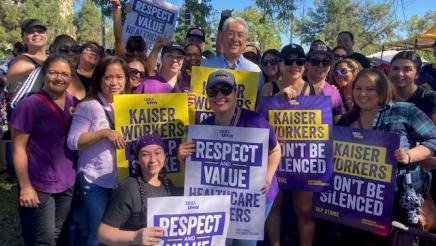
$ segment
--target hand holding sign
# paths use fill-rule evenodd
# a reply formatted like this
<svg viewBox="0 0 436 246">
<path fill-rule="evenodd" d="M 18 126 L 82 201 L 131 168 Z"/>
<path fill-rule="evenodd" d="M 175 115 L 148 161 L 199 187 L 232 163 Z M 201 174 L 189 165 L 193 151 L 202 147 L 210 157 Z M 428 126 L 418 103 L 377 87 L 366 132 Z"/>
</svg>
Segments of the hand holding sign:
<svg viewBox="0 0 436 246">
<path fill-rule="evenodd" d="M 178 154 L 178 159 L 181 164 L 185 164 L 187 156 L 188 156 L 195 152 L 196 148 L 196 145 L 190 142 L 184 142 L 186 143 L 182 143 L 179 145 Z"/>
<path fill-rule="evenodd" d="M 160 49 L 168 43 L 168 36 L 167 38 L 166 33 L 164 36 L 160 37 L 157 38 L 155 42 L 155 47 L 159 49 Z"/>
<path fill-rule="evenodd" d="M 163 235 L 163 229 L 158 227 L 150 227 L 146 228 L 143 228 L 139 230 L 135 233 L 135 241 L 134 239 L 135 244 L 142 245 L 154 245 L 160 242 L 161 239 Z"/>
<path fill-rule="evenodd" d="M 104 135 L 115 147 L 119 149 L 123 149 L 125 146 L 125 142 L 122 135 L 116 131 L 114 130 L 109 129 L 106 129 L 102 130 Z"/>
</svg>

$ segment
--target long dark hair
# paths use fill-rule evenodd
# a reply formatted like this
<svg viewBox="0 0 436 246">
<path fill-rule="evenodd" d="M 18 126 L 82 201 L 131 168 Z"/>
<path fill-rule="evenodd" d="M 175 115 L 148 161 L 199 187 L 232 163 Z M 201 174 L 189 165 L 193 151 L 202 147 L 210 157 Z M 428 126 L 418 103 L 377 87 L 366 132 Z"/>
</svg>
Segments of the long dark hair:
<svg viewBox="0 0 436 246">
<path fill-rule="evenodd" d="M 92 82 L 90 90 L 88 96 L 88 98 L 96 98 L 98 92 L 101 92 L 101 82 L 106 71 L 108 66 L 112 64 L 119 64 L 122 68 L 125 74 L 126 84 L 126 86 L 130 79 L 128 67 L 127 63 L 122 59 L 118 57 L 114 56 L 107 56 L 103 58 L 102 58 L 96 66 L 96 67 L 91 78 Z"/>
<path fill-rule="evenodd" d="M 261 64 L 265 58 L 265 56 L 269 54 L 277 58 L 278 61 L 280 57 L 280 52 L 278 50 L 274 49 L 267 49 L 263 54 L 261 58 Z M 268 79 L 265 73 L 264 72 L 262 65 L 261 65 L 262 71 L 263 77 L 264 75 L 264 81 L 267 82 L 268 82 Z M 279 76 L 280 72 L 279 66 L 277 66 L 278 70 L 278 74 Z"/>
</svg>

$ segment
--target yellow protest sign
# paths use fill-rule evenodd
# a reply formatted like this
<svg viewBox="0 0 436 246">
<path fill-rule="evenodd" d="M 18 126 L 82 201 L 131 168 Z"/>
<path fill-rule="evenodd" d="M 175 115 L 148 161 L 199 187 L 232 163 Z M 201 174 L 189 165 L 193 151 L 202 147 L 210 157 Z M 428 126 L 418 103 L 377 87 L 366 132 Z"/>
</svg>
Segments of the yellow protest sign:
<svg viewBox="0 0 436 246">
<path fill-rule="evenodd" d="M 209 74 L 218 70 L 224 70 L 233 74 L 235 78 L 237 86 L 237 105 L 240 107 L 255 111 L 255 109 L 259 79 L 260 73 L 226 69 L 222 69 L 202 67 L 195 66 L 192 68 L 191 87 L 191 91 L 196 93 L 195 108 L 195 114 L 193 114 L 191 110 L 191 115 L 195 115 L 195 121 L 191 118 L 191 123 L 199 123 L 208 117 L 213 114 L 208 101 L 205 89 Z"/>
<path fill-rule="evenodd" d="M 134 159 L 134 141 L 139 137 L 147 134 L 158 133 L 166 143 L 167 157 L 164 170 L 176 186 L 183 187 L 184 175 L 184 168 L 181 167 L 177 159 L 177 151 L 178 147 L 185 135 L 185 129 L 189 122 L 187 97 L 187 93 L 172 93 L 168 94 L 139 94 L 119 95 L 114 97 L 115 123 L 115 127 L 117 131 L 121 133 L 126 143 L 126 148 L 117 150 L 118 177 L 120 181 L 132 173 L 132 166 Z"/>
</svg>

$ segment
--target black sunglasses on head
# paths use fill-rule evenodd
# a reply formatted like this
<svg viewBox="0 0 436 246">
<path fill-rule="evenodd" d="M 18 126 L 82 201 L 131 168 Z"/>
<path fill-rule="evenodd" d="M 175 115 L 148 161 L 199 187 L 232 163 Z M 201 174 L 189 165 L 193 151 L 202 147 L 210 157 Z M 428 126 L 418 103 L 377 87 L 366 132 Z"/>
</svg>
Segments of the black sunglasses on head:
<svg viewBox="0 0 436 246">
<path fill-rule="evenodd" d="M 60 53 L 65 54 L 71 52 L 75 54 L 79 54 L 81 51 L 81 47 L 78 45 L 63 45 L 58 48 Z"/>
<path fill-rule="evenodd" d="M 273 66 L 277 64 L 278 64 L 278 59 L 270 59 L 268 60 L 266 59 L 262 61 L 261 64 L 262 66 L 266 66 L 270 65 Z"/>
<path fill-rule="evenodd" d="M 327 66 L 330 65 L 331 61 L 330 59 L 321 59 L 318 57 L 312 57 L 310 60 L 310 64 L 313 66 L 320 66 L 322 64 L 323 66 Z"/>
<path fill-rule="evenodd" d="M 210 97 L 216 97 L 220 91 L 224 96 L 227 96 L 231 94 L 234 89 L 234 88 L 228 85 L 224 85 L 222 86 L 213 86 L 207 89 L 206 90 L 206 94 Z"/>
<path fill-rule="evenodd" d="M 290 66 L 294 64 L 294 63 L 298 66 L 303 66 L 306 60 L 306 59 L 301 57 L 299 58 L 284 58 L 284 60 L 283 61 L 286 66 Z"/>
</svg>

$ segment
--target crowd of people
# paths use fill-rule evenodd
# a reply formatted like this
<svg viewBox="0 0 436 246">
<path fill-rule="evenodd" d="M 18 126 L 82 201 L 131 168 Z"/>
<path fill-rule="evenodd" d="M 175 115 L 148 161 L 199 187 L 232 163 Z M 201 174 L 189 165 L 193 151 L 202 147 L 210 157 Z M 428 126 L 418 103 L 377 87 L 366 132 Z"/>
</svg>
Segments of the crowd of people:
<svg viewBox="0 0 436 246">
<path fill-rule="evenodd" d="M 249 29 L 244 19 L 231 16 L 231 11 L 223 10 L 217 32 L 217 48 L 215 52 L 205 49 L 206 34 L 200 26 L 187 30 L 185 44 L 173 43 L 165 37 L 158 38 L 147 56 L 147 45 L 140 36 L 132 36 L 124 43 L 122 36 L 121 6 L 119 0 L 112 0 L 115 38 L 115 56 L 106 55 L 103 47 L 94 42 L 78 43 L 69 35 L 60 35 L 52 39 L 47 34 L 47 26 L 36 19 L 23 20 L 21 27 L 22 41 L 25 48 L 10 61 L 0 104 L 0 121 L 10 176 L 16 174 L 19 190 L 19 210 L 23 239 L 27 245 L 97 245 L 101 243 L 109 245 L 153 245 L 159 242 L 164 233 L 160 227 L 146 227 L 146 198 L 151 197 L 182 195 L 172 182 L 161 172 L 168 152 L 162 139 L 156 134 L 139 137 L 134 144 L 136 174 L 118 184 L 116 149 L 124 148 L 126 143 L 121 134 L 115 130 L 113 101 L 116 94 L 187 93 L 189 105 L 194 103 L 196 96 L 190 89 L 193 65 L 221 69 L 209 75 L 205 89 L 213 115 L 200 124 L 210 125 L 269 128 L 269 146 L 266 179 L 262 191 L 266 196 L 265 242 L 250 240 L 226 240 L 227 245 L 387 245 L 393 237 L 383 237 L 314 218 L 312 214 L 313 192 L 280 190 L 275 175 L 281 156 L 280 144 L 268 121 L 256 112 L 237 107 L 236 82 L 233 74 L 224 69 L 231 69 L 259 73 L 258 96 L 279 96 L 290 100 L 302 96 L 330 96 L 334 124 L 342 126 L 396 133 L 400 136 L 400 148 L 395 151 L 399 171 L 396 180 L 394 219 L 407 223 L 408 216 L 399 203 L 400 197 L 410 185 L 425 198 L 416 226 L 428 231 L 436 229 L 436 209 L 431 196 L 436 194 L 436 182 L 432 182 L 431 169 L 435 167 L 436 133 L 436 64 L 429 64 L 423 67 L 421 59 L 414 51 L 402 51 L 393 57 L 388 73 L 373 66 L 365 56 L 353 50 L 355 36 L 352 32 L 344 31 L 337 34 L 337 46 L 331 49 L 321 40 L 313 40 L 308 53 L 298 44 L 286 44 L 281 50 L 271 49 L 262 52 L 254 45 L 248 43 Z M 196 152 L 196 145 L 185 141 L 178 148 L 178 160 L 183 165 L 187 157 Z M 436 58 L 436 41 L 433 45 L 433 53 Z"/>
</svg>

